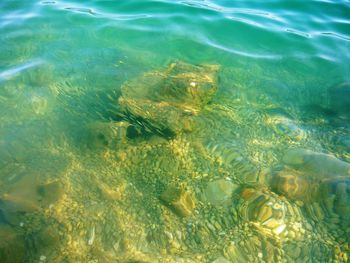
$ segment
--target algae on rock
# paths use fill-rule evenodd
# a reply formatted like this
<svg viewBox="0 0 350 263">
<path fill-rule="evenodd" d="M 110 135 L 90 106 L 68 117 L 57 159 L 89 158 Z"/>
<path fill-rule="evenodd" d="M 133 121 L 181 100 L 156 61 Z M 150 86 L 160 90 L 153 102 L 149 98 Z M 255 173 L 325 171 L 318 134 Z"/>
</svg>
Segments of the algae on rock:
<svg viewBox="0 0 350 263">
<path fill-rule="evenodd" d="M 123 84 L 121 89 L 122 95 L 118 100 L 121 111 L 121 116 L 138 124 L 146 131 L 153 133 L 157 133 L 164 136 L 172 136 L 182 131 L 191 131 L 193 127 L 193 119 L 213 97 L 217 90 L 217 73 L 220 66 L 214 65 L 193 65 L 182 62 L 176 62 L 171 64 L 164 70 L 155 71 L 146 73 L 139 77 Z"/>
</svg>

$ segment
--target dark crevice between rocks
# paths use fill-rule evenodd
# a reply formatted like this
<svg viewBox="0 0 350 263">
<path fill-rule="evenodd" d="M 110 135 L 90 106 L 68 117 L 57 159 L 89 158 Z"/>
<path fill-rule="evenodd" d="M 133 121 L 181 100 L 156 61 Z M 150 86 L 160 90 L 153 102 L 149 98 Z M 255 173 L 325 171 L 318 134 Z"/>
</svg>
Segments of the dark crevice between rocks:
<svg viewBox="0 0 350 263">
<path fill-rule="evenodd" d="M 133 139 L 140 138 L 148 139 L 155 135 L 164 138 L 168 140 L 173 138 L 175 137 L 175 133 L 168 128 L 164 127 L 160 128 L 153 125 L 148 121 L 145 119 L 141 117 L 135 116 L 131 114 L 128 112 L 123 112 L 125 113 L 120 113 L 118 114 L 118 118 L 120 118 L 120 121 L 126 121 L 130 123 L 130 126 L 128 126 L 126 135 L 129 139 Z"/>
</svg>

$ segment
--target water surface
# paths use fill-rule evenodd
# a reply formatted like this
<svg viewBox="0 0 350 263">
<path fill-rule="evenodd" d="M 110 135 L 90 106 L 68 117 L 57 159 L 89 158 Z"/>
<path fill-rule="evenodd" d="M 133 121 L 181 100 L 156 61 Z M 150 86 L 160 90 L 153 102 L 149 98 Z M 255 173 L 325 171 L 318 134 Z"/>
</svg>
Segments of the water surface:
<svg viewBox="0 0 350 263">
<path fill-rule="evenodd" d="M 350 1 L 89 1 L 15 1 L 3 0 L 0 5 L 0 258 L 2 262 L 281 262 L 347 262 L 350 255 L 350 125 Z M 215 65 L 219 68 L 216 95 L 195 114 L 195 125 L 190 129 L 182 129 L 168 136 L 154 127 L 160 115 L 151 120 L 134 115 L 124 116 L 120 102 L 126 83 L 137 80 L 149 72 L 163 72 L 172 63 L 187 63 L 191 65 Z M 138 100 L 141 110 L 144 101 Z"/>
</svg>

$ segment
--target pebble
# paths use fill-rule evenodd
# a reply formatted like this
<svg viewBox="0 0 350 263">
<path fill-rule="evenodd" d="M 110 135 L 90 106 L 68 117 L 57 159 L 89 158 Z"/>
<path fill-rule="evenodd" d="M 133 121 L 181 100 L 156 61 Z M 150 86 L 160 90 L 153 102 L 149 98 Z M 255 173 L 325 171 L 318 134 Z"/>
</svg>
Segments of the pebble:
<svg viewBox="0 0 350 263">
<path fill-rule="evenodd" d="M 212 224 L 208 223 L 207 222 L 207 226 L 214 234 L 216 231 L 216 230 L 214 226 Z"/>
<path fill-rule="evenodd" d="M 178 230 L 177 229 L 175 233 L 178 240 L 182 240 L 182 235 L 181 231 Z"/>
<path fill-rule="evenodd" d="M 271 208 L 272 207 L 267 206 L 263 206 L 259 212 L 258 217 L 261 222 L 265 222 L 266 221 L 273 216 L 273 212 Z"/>
<path fill-rule="evenodd" d="M 295 236 L 295 232 L 291 231 L 288 232 L 288 237 L 293 240 L 294 238 L 295 240 L 296 234 Z"/>
<path fill-rule="evenodd" d="M 324 214 L 322 210 L 322 208 L 321 208 L 319 203 L 314 203 L 312 204 L 313 210 L 314 212 L 316 217 L 320 220 L 323 220 L 324 218 Z"/>
<path fill-rule="evenodd" d="M 280 234 L 285 230 L 286 226 L 287 225 L 283 224 L 279 226 L 273 230 L 274 233 L 278 235 Z"/>
<path fill-rule="evenodd" d="M 215 228 L 219 231 L 223 230 L 222 229 L 221 225 L 217 222 L 214 223 Z"/>
<path fill-rule="evenodd" d="M 171 232 L 165 231 L 164 232 L 166 236 L 167 236 L 169 240 L 173 240 L 173 236 Z"/>
<path fill-rule="evenodd" d="M 91 230 L 90 237 L 88 241 L 88 245 L 91 245 L 89 246 L 93 245 L 95 237 L 95 227 L 93 226 Z"/>
</svg>

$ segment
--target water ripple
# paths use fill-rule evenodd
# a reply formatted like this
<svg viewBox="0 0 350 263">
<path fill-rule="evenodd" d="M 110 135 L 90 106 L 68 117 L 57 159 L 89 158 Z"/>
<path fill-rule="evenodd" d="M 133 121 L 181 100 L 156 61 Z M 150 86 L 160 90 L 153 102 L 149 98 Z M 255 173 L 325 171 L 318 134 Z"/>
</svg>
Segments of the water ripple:
<svg viewBox="0 0 350 263">
<path fill-rule="evenodd" d="M 321 35 L 335 37 L 343 40 L 350 41 L 350 37 L 348 36 L 344 36 L 340 34 L 333 32 L 320 32 L 322 33 L 318 33 Z"/>
<path fill-rule="evenodd" d="M 349 42 L 350 38 L 349 1 L 311 0 L 307 1 L 215 0 L 88 0 L 0 0 L 0 178 L 3 164 L 8 165 L 5 175 L 22 175 L 26 169 L 44 184 L 59 180 L 60 187 L 69 186 L 67 194 L 63 191 L 64 201 L 50 205 L 50 213 L 60 218 L 49 218 L 49 229 L 68 230 L 58 241 L 75 238 L 77 253 L 64 259 L 82 263 L 86 257 L 103 261 L 123 262 L 144 258 L 148 261 L 205 260 L 209 254 L 210 262 L 236 261 L 272 262 L 281 258 L 291 262 L 298 257 L 302 263 L 316 257 L 322 262 L 337 260 L 342 262 L 341 255 L 349 255 L 349 248 L 344 245 L 350 238 L 343 233 L 349 232 L 349 216 L 342 220 L 339 209 L 350 210 L 350 196 L 345 193 L 349 180 L 329 183 L 326 215 L 316 199 L 309 202 L 286 199 L 295 183 L 307 177 L 308 163 L 304 164 L 305 171 L 299 170 L 300 159 L 305 159 L 303 155 L 296 156 L 290 163 L 282 161 L 286 148 L 309 148 L 316 151 L 314 156 L 324 156 L 313 165 L 318 165 L 326 157 L 320 152 L 333 152 L 338 158 L 349 158 L 349 114 L 348 105 L 350 61 Z M 190 79 L 191 84 L 198 84 L 185 99 L 172 96 L 148 105 L 172 115 L 164 119 L 158 113 L 150 119 L 138 112 L 149 107 L 136 107 L 133 118 L 120 120 L 120 116 L 125 110 L 121 102 L 128 87 L 138 86 L 157 94 L 159 82 L 182 89 Z M 37 220 L 44 224 L 47 209 L 43 206 L 35 212 L 5 213 L 16 221 L 28 218 L 16 238 L 25 238 L 26 255 L 30 262 L 47 257 L 46 262 L 63 261 L 50 257 L 58 251 L 74 252 L 64 241 L 41 247 L 40 242 L 47 234 L 46 226 L 26 224 Z M 159 202 L 160 190 L 174 183 L 200 203 L 188 220 L 179 218 Z M 206 184 L 218 182 L 218 178 L 231 180 L 239 189 L 226 195 L 231 207 L 215 207 L 202 200 L 202 190 L 207 191 Z M 156 126 L 176 121 L 183 114 L 190 120 L 185 131 L 168 140 L 141 131 L 148 122 Z M 192 94 L 200 100 L 209 95 L 205 88 L 216 83 L 210 75 L 218 70 L 218 87 L 214 98 L 194 116 L 183 112 L 181 106 L 186 108 Z M 276 187 L 267 183 L 274 172 L 282 178 Z M 53 161 L 56 155 L 67 158 L 62 168 Z M 315 182 L 308 182 L 304 189 L 318 187 L 319 179 L 315 173 Z M 7 190 L 0 193 L 0 203 L 17 200 L 5 197 Z M 115 224 L 116 218 L 121 220 L 135 218 L 130 224 Z M 324 238 L 327 251 L 318 246 L 319 237 Z M 29 231 L 34 242 L 27 242 L 23 233 Z M 137 243 L 132 241 L 138 232 L 145 233 Z M 136 102 L 146 105 L 148 97 L 141 96 Z M 129 244 L 134 249 L 125 253 L 123 243 Z M 332 217 L 324 225 L 317 217 Z M 96 225 L 96 239 L 94 226 L 99 218 L 107 223 Z M 79 234 L 90 228 L 88 239 Z M 274 205 L 259 206 L 260 199 Z M 240 258 L 238 249 L 247 254 L 246 259 Z M 216 66 L 193 67 L 189 64 L 204 65 L 212 64 Z M 18 230 L 18 221 L 8 228 Z M 54 178 L 58 170 L 62 170 L 62 177 Z M 11 167 L 12 159 L 21 164 Z M 45 198 L 34 198 L 42 205 Z M 131 139 L 130 132 L 141 135 Z M 257 216 L 239 216 L 257 212 Z M 99 249 L 86 249 L 89 244 Z M 78 232 L 73 226 L 79 221 Z M 126 98 L 131 105 L 134 98 Z M 103 187 L 110 184 L 112 191 Z M 36 186 L 30 192 L 37 192 Z"/>
<path fill-rule="evenodd" d="M 13 24 L 17 24 L 22 23 L 27 20 L 35 17 L 39 15 L 38 14 L 34 12 L 23 13 L 22 11 L 17 11 L 13 12 L 3 16 L 0 21 L 0 27 L 4 27 Z"/>
<path fill-rule="evenodd" d="M 227 19 L 228 19 L 240 22 L 246 23 L 246 24 L 258 27 L 265 27 L 260 23 L 258 23 L 251 20 L 238 17 L 232 16 L 228 16 Z"/>
<path fill-rule="evenodd" d="M 294 34 L 300 36 L 308 38 L 312 37 L 311 36 L 310 34 L 303 32 L 293 29 L 290 29 L 289 28 L 285 29 L 286 32 Z"/>
<path fill-rule="evenodd" d="M 84 13 L 91 15 L 96 15 L 96 12 L 92 9 L 88 8 L 74 7 L 65 7 L 67 8 L 63 8 L 67 10 L 72 10 L 73 12 Z"/>
<path fill-rule="evenodd" d="M 30 68 L 36 67 L 37 66 L 43 63 L 43 61 L 39 60 L 34 60 L 23 64 L 15 66 L 11 68 L 4 70 L 0 72 L 0 80 L 5 80 L 15 76 L 20 73 Z"/>
<path fill-rule="evenodd" d="M 214 41 L 214 40 L 205 39 L 205 43 L 210 46 L 220 50 L 224 51 L 228 53 L 246 57 L 260 59 L 277 60 L 282 58 L 282 56 L 275 54 L 266 54 L 250 52 L 242 50 L 231 48 Z"/>
</svg>

